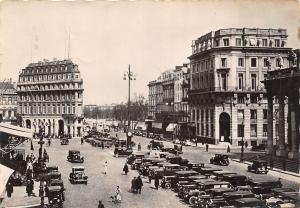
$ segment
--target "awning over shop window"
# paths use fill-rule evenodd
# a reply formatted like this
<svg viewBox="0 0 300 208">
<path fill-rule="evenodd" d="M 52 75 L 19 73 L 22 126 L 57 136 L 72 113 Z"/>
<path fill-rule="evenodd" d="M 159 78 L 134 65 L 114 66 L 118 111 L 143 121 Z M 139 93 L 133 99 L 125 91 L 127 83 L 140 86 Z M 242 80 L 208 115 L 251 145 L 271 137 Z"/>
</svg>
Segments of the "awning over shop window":
<svg viewBox="0 0 300 208">
<path fill-rule="evenodd" d="M 10 124 L 4 123 L 0 123 L 0 132 L 2 132 L 7 134 L 16 136 L 21 137 L 29 138 L 33 138 L 33 130 L 31 129 L 21 127 L 12 125 Z"/>
<path fill-rule="evenodd" d="M 14 171 L 14 170 L 9 168 L 5 166 L 0 164 L 0 177 L 1 175 L 0 180 L 0 195 L 2 195 L 2 194 L 6 188 L 6 185 L 9 178 Z"/>
<path fill-rule="evenodd" d="M 166 131 L 173 132 L 175 128 L 177 125 L 178 124 L 172 123 L 171 123 L 167 126 Z"/>
<path fill-rule="evenodd" d="M 161 129 L 162 129 L 162 123 L 154 122 L 152 124 L 152 128 Z"/>
</svg>

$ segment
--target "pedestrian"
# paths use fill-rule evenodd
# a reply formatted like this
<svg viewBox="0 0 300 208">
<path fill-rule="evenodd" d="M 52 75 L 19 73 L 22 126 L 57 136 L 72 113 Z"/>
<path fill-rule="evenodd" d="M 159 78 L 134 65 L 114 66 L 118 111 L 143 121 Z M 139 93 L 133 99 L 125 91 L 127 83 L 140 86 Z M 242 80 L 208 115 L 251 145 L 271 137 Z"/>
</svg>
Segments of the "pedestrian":
<svg viewBox="0 0 300 208">
<path fill-rule="evenodd" d="M 206 145 L 206 152 L 208 152 L 209 146 L 207 142 Z"/>
<path fill-rule="evenodd" d="M 196 148 L 198 145 L 198 138 L 196 138 L 195 140 Z"/>
<path fill-rule="evenodd" d="M 138 151 L 141 151 L 141 144 L 139 142 L 138 147 Z"/>
<path fill-rule="evenodd" d="M 245 148 L 249 147 L 248 146 L 248 142 L 246 140 L 245 144 Z"/>
<path fill-rule="evenodd" d="M 148 169 L 148 176 L 149 184 L 151 184 L 151 181 L 152 179 L 150 171 Z"/>
<path fill-rule="evenodd" d="M 108 169 L 108 165 L 107 161 L 105 161 L 104 166 L 104 174 L 107 175 Z"/>
<path fill-rule="evenodd" d="M 30 160 L 30 158 L 29 154 L 27 154 L 26 158 L 26 162 L 27 164 Z"/>
<path fill-rule="evenodd" d="M 136 193 L 136 177 L 134 177 L 131 182 L 131 189 L 132 193 Z"/>
<path fill-rule="evenodd" d="M 228 145 L 227 149 L 227 153 L 230 153 L 230 146 Z"/>
<path fill-rule="evenodd" d="M 125 175 L 128 175 L 126 174 L 130 171 L 129 170 L 127 163 L 126 162 L 123 168 L 124 173 L 125 171 Z"/>
<path fill-rule="evenodd" d="M 6 185 L 7 197 L 9 197 L 10 198 L 13 192 L 13 186 L 9 180 L 8 183 Z"/>
<path fill-rule="evenodd" d="M 119 186 L 118 185 L 115 192 L 115 196 L 116 202 L 121 202 L 122 197 L 121 196 L 121 191 Z"/>
<path fill-rule="evenodd" d="M 104 208 L 104 206 L 101 200 L 99 200 L 98 208 Z"/>
<path fill-rule="evenodd" d="M 81 139 L 81 144 L 85 143 L 84 142 L 83 136 Z M 100 200 L 99 202 L 101 202 Z"/>
<path fill-rule="evenodd" d="M 143 184 L 142 180 L 140 176 L 138 176 L 136 180 L 136 183 L 137 193 L 141 194 L 141 191 Z"/>
<path fill-rule="evenodd" d="M 103 150 L 104 148 L 104 143 L 105 142 L 101 141 L 101 146 Z"/>
<path fill-rule="evenodd" d="M 27 179 L 26 190 L 28 197 L 32 195 L 33 187 L 34 187 L 34 183 L 32 179 L 28 180 Z"/>
<path fill-rule="evenodd" d="M 159 185 L 159 179 L 158 175 L 155 175 L 155 183 L 154 184 L 156 189 L 158 189 Z"/>
</svg>

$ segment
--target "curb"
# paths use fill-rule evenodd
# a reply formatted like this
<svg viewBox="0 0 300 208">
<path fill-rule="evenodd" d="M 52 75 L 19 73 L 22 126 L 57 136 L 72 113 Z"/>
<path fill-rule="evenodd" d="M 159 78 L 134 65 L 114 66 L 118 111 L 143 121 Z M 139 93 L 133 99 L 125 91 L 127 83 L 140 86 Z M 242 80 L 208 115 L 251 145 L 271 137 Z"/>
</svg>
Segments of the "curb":
<svg viewBox="0 0 300 208">
<path fill-rule="evenodd" d="M 273 170 L 269 169 L 269 171 L 277 172 L 289 175 L 291 176 L 300 178 L 300 174 L 292 173 L 294 172 L 285 171 L 275 168 L 271 169 Z M 242 164 L 251 165 L 252 163 L 247 161 L 245 162 L 241 162 L 237 159 L 231 159 L 233 162 L 242 163 Z"/>
</svg>

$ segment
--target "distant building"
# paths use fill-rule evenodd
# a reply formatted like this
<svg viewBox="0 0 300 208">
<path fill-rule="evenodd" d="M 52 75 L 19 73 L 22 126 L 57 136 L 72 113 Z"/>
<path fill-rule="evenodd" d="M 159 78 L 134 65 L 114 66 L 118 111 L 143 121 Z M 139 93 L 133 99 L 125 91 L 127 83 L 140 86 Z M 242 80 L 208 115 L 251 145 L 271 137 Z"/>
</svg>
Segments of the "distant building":
<svg viewBox="0 0 300 208">
<path fill-rule="evenodd" d="M 196 125 L 196 134 L 200 139 L 210 143 L 229 142 L 235 145 L 242 145 L 242 139 L 250 145 L 255 145 L 267 142 L 267 99 L 265 89 L 261 81 L 267 78 L 267 72 L 269 67 L 276 68 L 283 68 L 287 66 L 287 55 L 291 48 L 287 48 L 287 31 L 283 29 L 232 28 L 227 29 L 222 29 L 208 33 L 193 41 L 192 46 L 192 54 L 189 58 L 191 67 L 191 88 L 189 92 L 189 96 L 191 113 L 191 121 Z"/>
<path fill-rule="evenodd" d="M 76 137 L 82 135 L 83 121 L 83 83 L 78 66 L 70 60 L 64 60 L 60 61 L 56 60 L 50 61 L 44 60 L 43 62 L 33 63 L 29 64 L 26 68 L 22 69 L 17 86 L 18 100 L 18 112 L 22 117 L 22 125 L 28 128 L 34 129 L 37 133 L 41 127 L 45 128 L 46 135 L 58 135 L 69 134 Z"/>
<path fill-rule="evenodd" d="M 14 83 L 12 83 L 11 79 L 8 81 L 0 82 L 0 122 L 7 122 L 9 123 L 16 122 L 17 104 L 17 94 L 16 89 Z"/>
</svg>

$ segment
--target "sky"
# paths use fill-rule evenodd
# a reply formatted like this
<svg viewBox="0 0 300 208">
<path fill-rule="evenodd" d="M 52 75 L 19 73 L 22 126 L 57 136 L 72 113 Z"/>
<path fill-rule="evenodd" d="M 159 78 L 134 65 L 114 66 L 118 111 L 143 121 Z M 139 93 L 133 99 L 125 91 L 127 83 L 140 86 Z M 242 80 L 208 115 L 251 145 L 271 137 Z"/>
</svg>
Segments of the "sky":
<svg viewBox="0 0 300 208">
<path fill-rule="evenodd" d="M 192 41 L 209 32 L 223 28 L 243 27 L 262 28 L 286 28 L 288 33 L 288 47 L 300 48 L 300 2 L 291 0 L 242 0 L 229 0 L 225 1 L 217 0 L 179 1 L 71 1 L 52 2 L 48 1 L 13 1 L 5 0 L 0 3 L 0 80 L 11 78 L 16 82 L 20 70 L 32 62 L 42 61 L 44 59 L 52 60 L 53 58 L 64 59 L 69 56 L 79 67 L 84 83 L 84 104 L 103 104 L 118 103 L 127 100 L 128 92 L 128 82 L 123 80 L 123 75 L 128 69 L 128 64 L 136 75 L 136 80 L 131 83 L 132 94 L 142 94 L 147 98 L 148 90 L 147 85 L 149 81 L 154 80 L 165 70 L 174 69 L 176 65 L 181 65 L 190 61 L 186 58 L 191 55 L 191 47 Z"/>
</svg>

